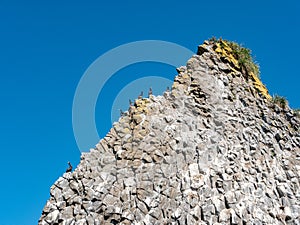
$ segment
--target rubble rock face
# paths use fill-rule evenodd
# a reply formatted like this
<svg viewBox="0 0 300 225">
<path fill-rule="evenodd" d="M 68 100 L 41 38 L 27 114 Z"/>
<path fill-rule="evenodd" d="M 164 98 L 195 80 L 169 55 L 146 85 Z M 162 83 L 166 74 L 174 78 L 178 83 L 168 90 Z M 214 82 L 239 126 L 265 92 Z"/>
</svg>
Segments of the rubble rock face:
<svg viewBox="0 0 300 225">
<path fill-rule="evenodd" d="M 255 85 L 256 80 L 234 66 L 227 58 L 215 51 L 214 43 L 207 42 L 199 47 L 198 53 L 191 58 L 184 67 L 179 68 L 171 91 L 167 91 L 161 96 L 138 99 L 113 126 L 109 133 L 88 153 L 82 153 L 81 161 L 74 172 L 66 173 L 55 182 L 50 191 L 50 198 L 47 202 L 38 224 L 43 225 L 55 224 L 70 225 L 129 224 L 212 224 L 216 225 L 227 224 L 247 225 L 280 224 L 300 224 L 300 122 L 294 111 L 288 108 L 283 109 L 272 103 L 265 92 L 261 93 Z"/>
</svg>

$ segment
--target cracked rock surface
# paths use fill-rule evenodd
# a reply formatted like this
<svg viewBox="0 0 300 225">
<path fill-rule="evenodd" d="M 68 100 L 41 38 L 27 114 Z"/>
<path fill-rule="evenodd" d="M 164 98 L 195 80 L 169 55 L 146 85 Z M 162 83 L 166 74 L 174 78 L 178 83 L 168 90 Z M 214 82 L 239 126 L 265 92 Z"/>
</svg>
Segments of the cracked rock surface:
<svg viewBox="0 0 300 225">
<path fill-rule="evenodd" d="M 54 225 L 147 224 L 212 224 L 216 225 L 227 224 L 247 225 L 280 224 L 300 224 L 300 121 L 295 112 L 289 108 L 283 109 L 274 104 L 259 92 L 245 74 L 233 68 L 231 64 L 214 51 L 211 43 L 206 43 L 205 47 L 190 59 L 185 66 L 179 68 L 171 91 L 167 91 L 161 96 L 151 95 L 147 98 L 138 99 L 113 126 L 108 134 L 88 153 L 82 153 L 81 162 L 73 172 L 63 174 L 51 187 L 50 198 L 45 205 L 38 225 Z"/>
</svg>

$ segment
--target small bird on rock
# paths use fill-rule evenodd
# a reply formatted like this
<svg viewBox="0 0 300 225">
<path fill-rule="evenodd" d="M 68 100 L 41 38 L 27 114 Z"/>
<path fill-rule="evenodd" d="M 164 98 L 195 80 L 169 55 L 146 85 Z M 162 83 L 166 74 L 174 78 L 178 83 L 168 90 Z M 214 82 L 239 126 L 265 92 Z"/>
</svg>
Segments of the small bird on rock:
<svg viewBox="0 0 300 225">
<path fill-rule="evenodd" d="M 148 92 L 148 96 L 152 95 L 153 93 L 152 88 L 150 87 Z"/>
<path fill-rule="evenodd" d="M 73 171 L 72 170 L 72 166 L 70 162 L 68 160 L 68 163 L 69 167 L 67 168 L 66 173 Z"/>
<path fill-rule="evenodd" d="M 124 113 L 122 109 L 120 109 L 120 116 L 124 116 Z"/>
<path fill-rule="evenodd" d="M 139 94 L 138 99 L 142 99 L 143 97 L 143 91 L 141 91 L 140 96 Z"/>
</svg>

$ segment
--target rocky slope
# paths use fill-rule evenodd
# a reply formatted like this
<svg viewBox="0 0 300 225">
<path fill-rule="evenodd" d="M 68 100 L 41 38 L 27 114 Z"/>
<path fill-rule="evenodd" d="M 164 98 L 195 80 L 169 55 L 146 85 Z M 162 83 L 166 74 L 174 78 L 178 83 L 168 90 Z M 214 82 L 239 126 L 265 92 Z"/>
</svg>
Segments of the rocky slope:
<svg viewBox="0 0 300 225">
<path fill-rule="evenodd" d="M 105 138 L 100 141 L 89 153 L 83 153 L 80 163 L 74 172 L 66 173 L 55 182 L 50 191 L 51 198 L 46 203 L 38 225 L 59 224 L 68 225 L 135 224 L 300 224 L 300 121 L 292 109 L 279 107 L 272 102 L 267 90 L 254 72 L 243 68 L 230 45 L 224 41 L 207 41 L 198 48 L 198 53 L 189 60 L 186 66 L 179 68 L 171 91 L 165 92 L 163 96 L 151 96 L 137 100 L 112 128 Z"/>
</svg>

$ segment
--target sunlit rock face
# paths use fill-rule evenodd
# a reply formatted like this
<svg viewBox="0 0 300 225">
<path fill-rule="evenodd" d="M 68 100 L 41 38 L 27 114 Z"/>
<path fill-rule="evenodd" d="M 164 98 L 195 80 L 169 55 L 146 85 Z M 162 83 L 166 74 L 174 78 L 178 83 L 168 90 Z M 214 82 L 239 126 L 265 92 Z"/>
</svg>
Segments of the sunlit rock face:
<svg viewBox="0 0 300 225">
<path fill-rule="evenodd" d="M 231 55 L 226 55 L 231 50 L 222 51 L 216 43 L 207 41 L 199 47 L 198 54 L 193 56 L 186 65 L 177 69 L 178 73 L 171 90 L 160 96 L 151 95 L 147 98 L 137 99 L 113 126 L 109 133 L 88 153 L 82 153 L 81 162 L 73 172 L 66 173 L 55 182 L 50 191 L 50 198 L 47 202 L 39 221 L 39 225 L 58 224 L 68 225 L 133 224 L 242 224 L 300 224 L 300 121 L 292 109 L 279 107 L 272 102 L 266 89 L 257 77 L 239 68 Z"/>
</svg>

